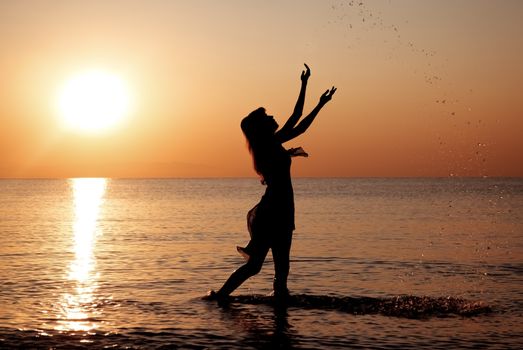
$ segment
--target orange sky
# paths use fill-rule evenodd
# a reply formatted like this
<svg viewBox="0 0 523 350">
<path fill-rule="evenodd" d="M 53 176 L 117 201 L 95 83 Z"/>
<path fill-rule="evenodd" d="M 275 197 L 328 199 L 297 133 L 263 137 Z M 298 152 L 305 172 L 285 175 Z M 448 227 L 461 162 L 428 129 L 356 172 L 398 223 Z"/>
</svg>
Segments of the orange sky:
<svg viewBox="0 0 523 350">
<path fill-rule="evenodd" d="M 261 105 L 282 124 L 295 106 L 304 61 L 312 68 L 304 112 L 312 109 L 321 93 L 334 84 L 339 88 L 331 103 L 326 106 L 307 133 L 285 146 L 301 146 L 310 153 L 309 159 L 297 159 L 292 167 L 294 176 L 523 176 L 523 100 L 521 94 L 523 51 L 523 1 L 448 0 L 426 1 L 158 1 L 0 1 L 0 77 L 0 177 L 176 177 L 255 176 L 239 125 L 241 118 Z M 64 129 L 57 110 L 57 92 L 68 78 L 85 69 L 105 69 L 121 76 L 133 92 L 133 113 L 119 125 L 100 134 L 78 134 Z"/>
</svg>

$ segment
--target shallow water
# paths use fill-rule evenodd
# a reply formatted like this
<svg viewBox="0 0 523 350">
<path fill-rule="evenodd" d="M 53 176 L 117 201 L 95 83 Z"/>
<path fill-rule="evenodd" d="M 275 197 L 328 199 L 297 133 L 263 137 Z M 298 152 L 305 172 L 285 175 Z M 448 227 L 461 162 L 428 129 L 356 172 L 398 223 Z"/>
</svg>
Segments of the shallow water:
<svg viewBox="0 0 523 350">
<path fill-rule="evenodd" d="M 258 200 L 264 188 L 254 179 L 192 179 L 160 180 L 86 179 L 58 180 L 0 180 L 0 348 L 162 348 L 401 348 L 520 348 L 523 337 L 523 179 L 454 179 L 295 179 L 297 229 L 294 236 L 289 287 L 294 294 L 306 295 L 305 301 L 283 309 L 272 305 L 257 295 L 271 292 L 272 265 L 270 255 L 261 274 L 248 281 L 235 294 L 240 297 L 225 308 L 199 299 L 209 288 L 218 289 L 229 273 L 243 261 L 234 248 L 236 244 L 245 244 L 248 238 L 244 215 Z M 399 296 L 411 296 L 399 311 L 439 305 L 444 300 L 457 300 L 489 307 L 472 314 L 429 310 L 424 314 L 371 312 L 366 300 L 397 300 Z M 365 311 L 330 307 L 327 300 L 349 300 L 348 306 L 366 306 Z M 306 305 L 309 301 L 322 300 L 323 304 Z"/>
</svg>

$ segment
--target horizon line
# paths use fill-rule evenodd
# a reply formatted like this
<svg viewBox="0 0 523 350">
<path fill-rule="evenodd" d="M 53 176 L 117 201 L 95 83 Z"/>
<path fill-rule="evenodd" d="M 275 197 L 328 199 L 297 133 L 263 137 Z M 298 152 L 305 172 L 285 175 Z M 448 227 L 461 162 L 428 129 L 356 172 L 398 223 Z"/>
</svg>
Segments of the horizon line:
<svg viewBox="0 0 523 350">
<path fill-rule="evenodd" d="M 203 180 L 208 179 L 257 179 L 256 176 L 184 176 L 171 176 L 167 177 L 163 176 L 153 177 L 121 177 L 99 176 L 73 176 L 71 177 L 0 177 L 0 181 L 3 180 L 63 180 L 83 178 L 100 178 L 116 180 L 158 180 L 181 179 L 179 180 L 199 179 Z M 440 176 L 380 176 L 373 175 L 369 176 L 293 176 L 293 179 L 494 179 L 498 178 L 503 179 L 523 179 L 523 176 L 510 176 L 506 175 L 488 176 L 484 175 L 480 176 L 465 175 L 461 176 L 456 175 Z"/>
</svg>

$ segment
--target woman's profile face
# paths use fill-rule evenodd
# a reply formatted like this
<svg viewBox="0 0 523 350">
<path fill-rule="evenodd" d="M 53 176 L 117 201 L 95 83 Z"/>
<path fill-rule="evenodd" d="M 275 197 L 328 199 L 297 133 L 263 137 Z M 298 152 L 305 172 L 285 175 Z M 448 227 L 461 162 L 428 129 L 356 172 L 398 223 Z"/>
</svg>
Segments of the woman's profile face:
<svg viewBox="0 0 523 350">
<path fill-rule="evenodd" d="M 242 120 L 241 127 L 244 133 L 249 140 L 253 141 L 257 139 L 269 137 L 273 136 L 279 126 L 275 120 L 273 116 L 268 115 L 263 108 L 259 108 L 253 112 L 248 116 Z"/>
<path fill-rule="evenodd" d="M 279 125 L 278 124 L 275 120 L 273 116 L 267 115 L 265 112 L 264 115 L 259 119 L 261 119 L 260 122 L 263 126 L 263 128 L 269 130 L 273 133 L 277 130 Z"/>
</svg>

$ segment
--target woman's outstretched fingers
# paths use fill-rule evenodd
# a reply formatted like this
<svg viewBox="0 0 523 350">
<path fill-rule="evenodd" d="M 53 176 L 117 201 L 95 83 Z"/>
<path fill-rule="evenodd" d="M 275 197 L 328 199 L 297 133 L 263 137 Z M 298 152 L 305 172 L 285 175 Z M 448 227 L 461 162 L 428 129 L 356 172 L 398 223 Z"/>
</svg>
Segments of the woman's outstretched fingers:
<svg viewBox="0 0 523 350">
<path fill-rule="evenodd" d="M 303 80 L 308 80 L 308 77 L 309 79 L 311 72 L 310 74 L 310 69 L 307 64 L 304 63 L 304 65 L 306 68 L 306 70 L 302 71 L 301 78 Z"/>
<path fill-rule="evenodd" d="M 322 94 L 320 98 L 320 103 L 326 103 L 330 101 L 333 95 L 337 89 L 333 86 L 330 90 L 326 90 L 325 93 Z"/>
</svg>

